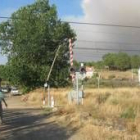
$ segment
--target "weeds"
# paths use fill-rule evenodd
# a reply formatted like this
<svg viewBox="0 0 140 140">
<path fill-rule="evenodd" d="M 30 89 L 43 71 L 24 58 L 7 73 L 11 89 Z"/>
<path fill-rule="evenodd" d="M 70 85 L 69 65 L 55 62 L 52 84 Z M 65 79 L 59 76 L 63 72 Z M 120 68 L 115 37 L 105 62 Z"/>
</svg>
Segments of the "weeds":
<svg viewBox="0 0 140 140">
<path fill-rule="evenodd" d="M 136 115 L 133 108 L 126 108 L 128 109 L 124 110 L 120 116 L 121 118 L 130 119 L 135 119 Z"/>
<path fill-rule="evenodd" d="M 52 108 L 48 107 L 46 109 L 45 107 L 43 114 L 46 115 L 50 114 L 52 112 Z"/>
<path fill-rule="evenodd" d="M 105 102 L 109 97 L 111 94 L 110 93 L 107 93 L 103 94 L 99 94 L 97 98 L 97 102 L 98 104 L 105 103 Z"/>
<path fill-rule="evenodd" d="M 49 92 L 52 93 L 57 104 L 58 108 L 57 112 L 55 113 L 56 121 L 60 122 L 60 125 L 65 125 L 65 127 L 77 128 L 78 125 L 78 130 L 76 133 L 78 139 L 81 140 L 139 140 L 140 134 L 140 118 L 139 120 L 140 112 L 140 89 L 138 88 L 118 88 L 112 89 L 108 88 L 100 89 L 91 88 L 85 90 L 85 96 L 83 104 L 78 106 L 75 104 L 70 104 L 69 106 L 67 99 L 67 93 L 70 91 L 66 89 L 52 90 L 53 92 Z M 39 93 L 41 93 L 39 89 L 38 94 L 34 92 L 34 96 L 30 97 L 29 100 L 34 99 L 35 102 L 36 101 L 41 98 L 38 98 Z M 51 112 L 50 108 L 48 108 L 44 111 L 46 115 Z M 61 109 L 60 107 L 61 104 Z"/>
</svg>

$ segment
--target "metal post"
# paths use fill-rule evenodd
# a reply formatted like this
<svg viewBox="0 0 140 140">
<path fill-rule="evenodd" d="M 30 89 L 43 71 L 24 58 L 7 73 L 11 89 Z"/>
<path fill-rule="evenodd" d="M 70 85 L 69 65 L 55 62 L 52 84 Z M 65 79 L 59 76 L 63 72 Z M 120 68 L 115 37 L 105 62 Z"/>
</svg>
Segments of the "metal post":
<svg viewBox="0 0 140 140">
<path fill-rule="evenodd" d="M 98 79 L 97 77 L 98 81 L 98 90 L 100 87 L 100 73 Z"/>
<path fill-rule="evenodd" d="M 80 73 L 76 72 L 76 85 L 77 97 L 77 104 L 79 104 L 79 87 L 78 74 Z"/>
<path fill-rule="evenodd" d="M 44 87 L 44 91 L 43 98 L 43 105 L 47 104 L 46 103 L 45 97 L 46 87 Z"/>
<path fill-rule="evenodd" d="M 59 45 L 54 57 L 52 64 L 50 68 L 50 70 L 47 77 L 46 82 L 48 82 L 50 77 L 50 75 L 52 71 L 54 64 L 58 55 L 59 51 L 61 47 L 61 45 Z M 48 85 L 48 106 L 50 106 L 50 85 Z M 44 103 L 45 101 L 45 96 L 44 97 Z M 45 94 L 45 90 L 44 93 Z"/>
<path fill-rule="evenodd" d="M 134 70 L 132 68 L 132 81 L 134 78 Z"/>
<path fill-rule="evenodd" d="M 48 85 L 48 107 L 50 107 L 50 85 Z"/>
</svg>

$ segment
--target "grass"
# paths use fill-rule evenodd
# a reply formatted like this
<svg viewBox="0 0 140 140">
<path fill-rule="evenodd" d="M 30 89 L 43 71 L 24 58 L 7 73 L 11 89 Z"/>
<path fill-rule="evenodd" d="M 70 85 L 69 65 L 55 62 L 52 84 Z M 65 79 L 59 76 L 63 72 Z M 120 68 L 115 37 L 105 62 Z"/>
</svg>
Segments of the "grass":
<svg viewBox="0 0 140 140">
<path fill-rule="evenodd" d="M 71 128 L 75 128 L 77 130 L 74 136 L 74 137 L 78 137 L 79 140 L 140 140 L 140 88 L 138 87 L 136 88 L 106 88 L 98 89 L 86 88 L 85 93 L 84 104 L 82 105 L 77 106 L 75 103 L 71 104 L 68 103 L 67 94 L 71 89 L 51 89 L 50 94 L 51 92 L 51 96 L 54 96 L 55 102 L 55 106 L 58 108 L 55 115 L 57 121 L 60 125 Z M 39 89 L 35 91 L 31 93 L 30 92 L 29 102 L 32 103 L 32 102 L 41 103 L 41 100 L 43 89 Z M 46 112 L 50 112 L 50 110 L 48 111 Z"/>
</svg>

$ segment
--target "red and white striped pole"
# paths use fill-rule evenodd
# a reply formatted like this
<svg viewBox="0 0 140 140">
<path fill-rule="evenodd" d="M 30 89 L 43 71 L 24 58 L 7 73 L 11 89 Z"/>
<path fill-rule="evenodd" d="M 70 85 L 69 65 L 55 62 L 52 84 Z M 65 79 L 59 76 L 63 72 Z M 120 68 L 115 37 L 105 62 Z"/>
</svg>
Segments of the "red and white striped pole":
<svg viewBox="0 0 140 140">
<path fill-rule="evenodd" d="M 73 40 L 69 39 L 69 45 L 70 57 L 70 66 L 73 67 L 73 54 L 72 41 Z M 72 78 L 72 82 L 74 82 L 75 78 L 75 74 L 71 74 Z"/>
<path fill-rule="evenodd" d="M 69 39 L 69 45 L 70 57 L 70 62 L 71 68 L 73 65 L 73 54 L 72 45 L 72 41 L 73 40 Z"/>
</svg>

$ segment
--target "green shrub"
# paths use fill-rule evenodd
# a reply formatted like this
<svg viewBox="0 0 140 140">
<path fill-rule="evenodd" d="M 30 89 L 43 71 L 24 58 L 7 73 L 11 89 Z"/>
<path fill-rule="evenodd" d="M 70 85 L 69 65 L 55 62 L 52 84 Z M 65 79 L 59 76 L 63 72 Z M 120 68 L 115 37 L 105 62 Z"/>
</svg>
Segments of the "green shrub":
<svg viewBox="0 0 140 140">
<path fill-rule="evenodd" d="M 116 105 L 120 103 L 119 102 L 118 100 L 114 98 L 115 99 L 113 99 L 110 101 L 112 105 Z"/>
<path fill-rule="evenodd" d="M 26 86 L 22 87 L 22 94 L 25 94 L 31 91 L 32 89 L 28 87 L 24 87 Z"/>
<path fill-rule="evenodd" d="M 129 119 L 133 119 L 137 116 L 136 115 L 133 108 L 126 108 L 128 109 L 124 110 L 124 113 L 123 111 L 120 117 L 122 118 Z"/>
<path fill-rule="evenodd" d="M 133 69 L 133 73 L 138 74 L 138 69 Z"/>
<path fill-rule="evenodd" d="M 113 79 L 117 76 L 113 75 L 110 75 L 109 74 L 108 79 Z"/>
<path fill-rule="evenodd" d="M 105 103 L 107 99 L 108 99 L 111 94 L 107 92 L 108 93 L 103 94 L 99 94 L 97 97 L 97 101 L 99 104 L 104 103 Z"/>
<path fill-rule="evenodd" d="M 52 112 L 52 108 L 48 107 L 46 109 L 45 107 L 43 114 L 46 115 L 50 114 Z"/>
</svg>

